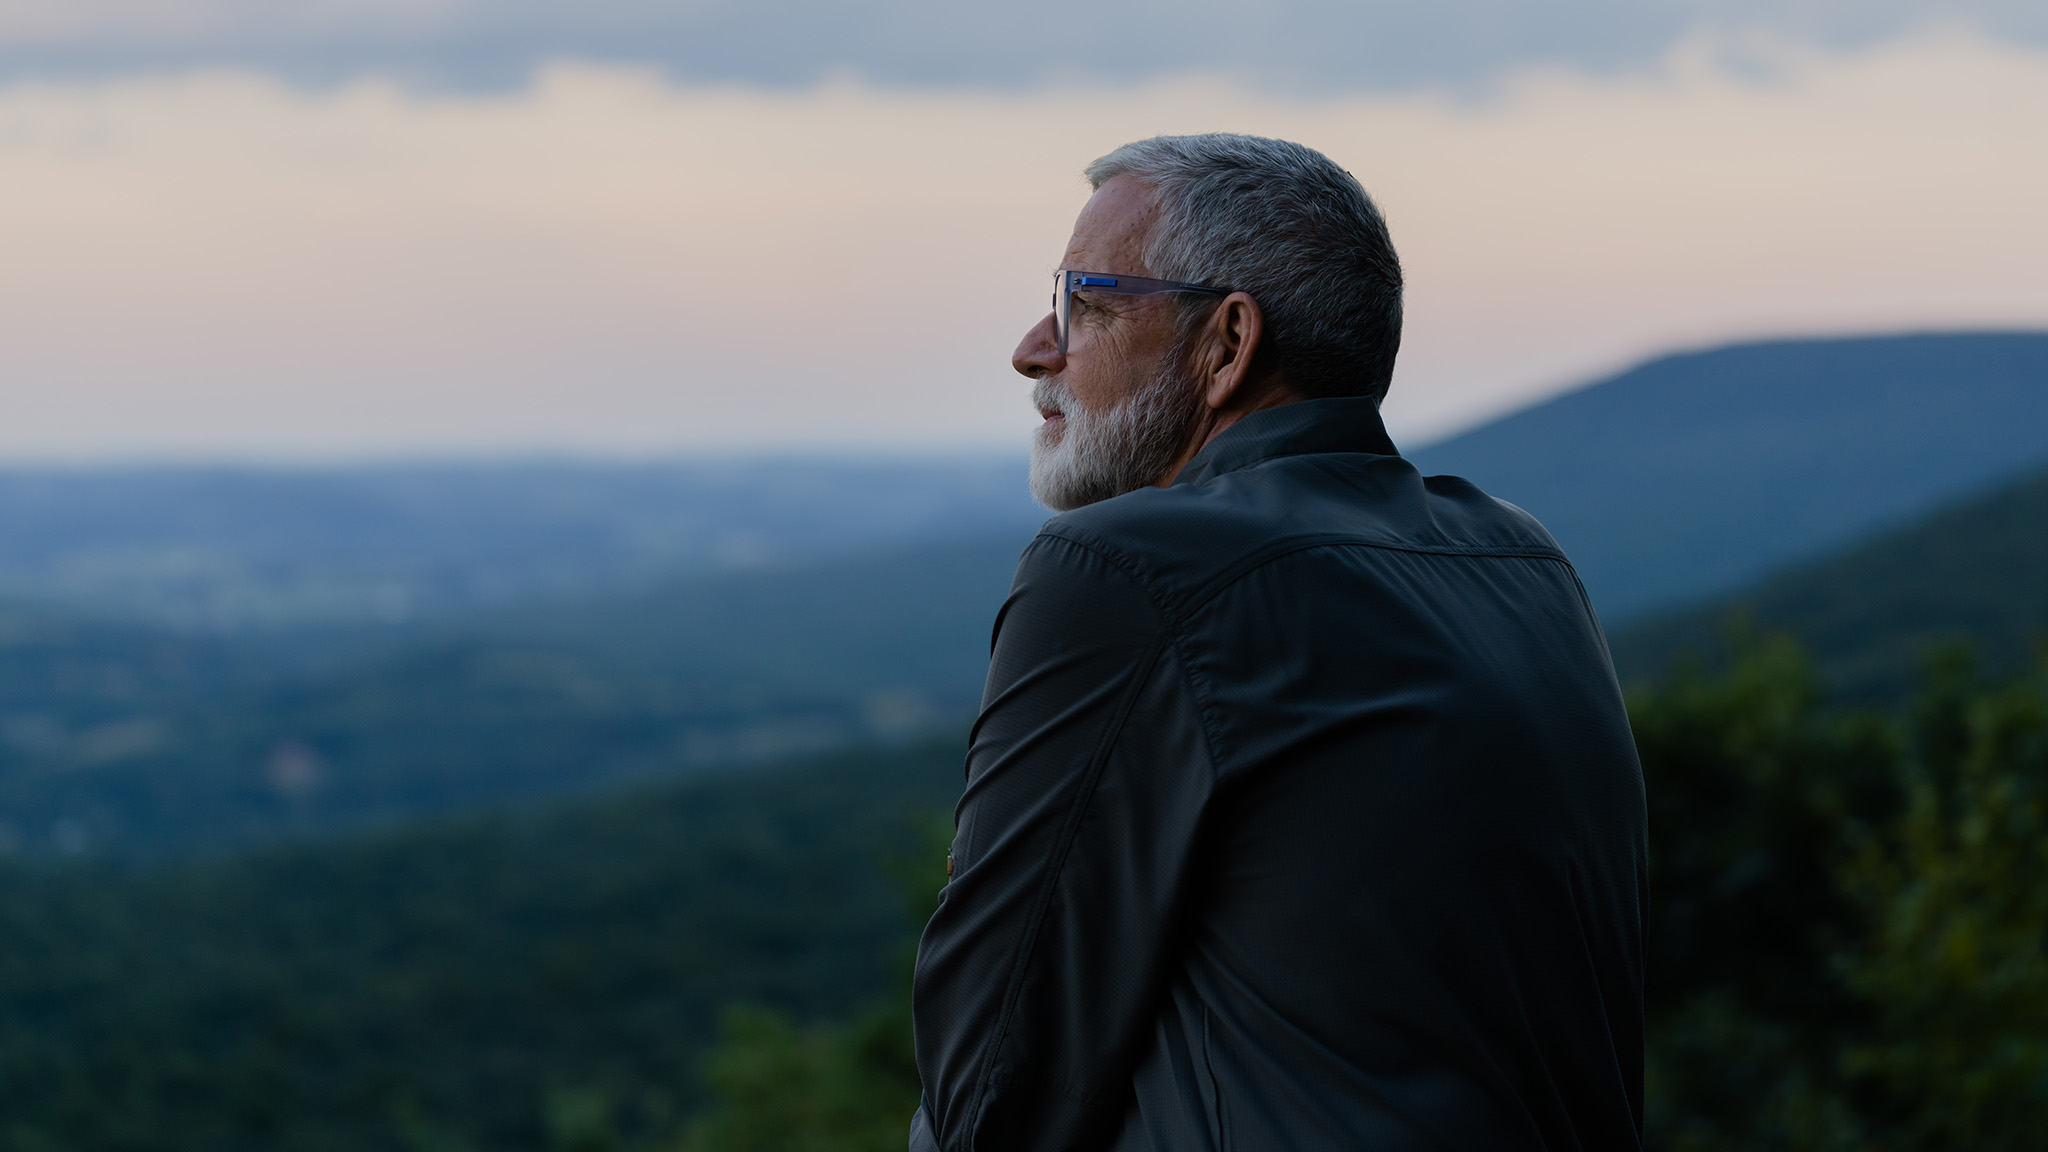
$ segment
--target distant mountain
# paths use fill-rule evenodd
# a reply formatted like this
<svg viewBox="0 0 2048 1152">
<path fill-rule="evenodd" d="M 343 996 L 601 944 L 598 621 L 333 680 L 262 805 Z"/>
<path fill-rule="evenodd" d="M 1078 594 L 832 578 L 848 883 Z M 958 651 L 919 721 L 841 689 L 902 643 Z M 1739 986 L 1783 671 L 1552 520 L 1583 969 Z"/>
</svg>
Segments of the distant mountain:
<svg viewBox="0 0 2048 1152">
<path fill-rule="evenodd" d="M 1598 609 L 1610 623 L 1735 586 L 1799 557 L 1812 556 L 2048 459 L 2048 333 L 1967 333 L 1764 343 L 1668 357 L 1410 454 L 1425 472 L 1459 474 L 1533 513 L 1547 525 L 1578 566 Z"/>
<path fill-rule="evenodd" d="M 2048 649 L 2048 472 L 2042 472 L 1762 580 L 1732 595 L 1639 621 L 1611 636 L 1617 665 L 1626 679 L 1657 676 L 1684 652 L 1714 662 L 1732 620 L 1757 628 L 1790 633 L 1807 645 L 1833 688 L 1855 699 L 1899 694 L 1909 685 L 1921 660 L 1940 644 L 1968 642 L 1990 672 L 2011 673 Z"/>
<path fill-rule="evenodd" d="M 18 614 L 0 649 L 0 846 L 31 855 L 187 853 L 451 812 L 523 797 L 579 792 L 620 780 L 698 772 L 866 739 L 903 739 L 969 719 L 980 694 L 991 627 L 1031 528 L 1007 534 L 804 564 L 682 577 L 637 592 L 564 605 L 536 605 L 364 641 L 354 658 L 293 652 L 294 635 L 225 638 Z M 330 650 L 342 641 L 311 635 L 306 644 Z"/>
<path fill-rule="evenodd" d="M 415 464 L 295 469 L 202 467 L 0 471 L 0 599 L 60 604 L 93 614 L 216 632 L 415 621 L 540 600 L 598 596 L 688 572 L 728 571 L 1029 528 L 1046 515 L 1029 500 L 1021 460 L 860 461 L 753 459 L 723 462 Z"/>
</svg>

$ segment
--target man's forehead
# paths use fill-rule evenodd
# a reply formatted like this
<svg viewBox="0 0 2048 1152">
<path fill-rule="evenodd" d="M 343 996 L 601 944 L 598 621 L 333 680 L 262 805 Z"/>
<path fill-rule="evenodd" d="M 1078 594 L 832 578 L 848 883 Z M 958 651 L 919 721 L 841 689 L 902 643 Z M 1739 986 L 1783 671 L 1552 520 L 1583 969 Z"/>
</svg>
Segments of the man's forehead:
<svg viewBox="0 0 2048 1152">
<path fill-rule="evenodd" d="M 1150 274 L 1143 262 L 1145 242 L 1158 211 L 1157 188 L 1127 176 L 1119 176 L 1104 183 L 1082 209 L 1067 251 L 1065 267 L 1140 275 Z"/>
</svg>

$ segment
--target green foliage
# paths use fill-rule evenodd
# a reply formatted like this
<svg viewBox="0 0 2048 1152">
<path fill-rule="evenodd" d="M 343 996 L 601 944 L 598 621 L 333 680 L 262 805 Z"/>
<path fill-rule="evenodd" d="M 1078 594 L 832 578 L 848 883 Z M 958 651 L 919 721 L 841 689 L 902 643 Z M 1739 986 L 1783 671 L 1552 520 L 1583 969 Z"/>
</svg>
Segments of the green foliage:
<svg viewBox="0 0 2048 1152">
<path fill-rule="evenodd" d="M 915 933 L 898 945 L 898 971 L 892 993 L 846 1023 L 797 1027 L 780 1014 L 757 1008 L 734 1008 L 725 1019 L 722 1041 L 704 1066 L 710 1102 L 675 1152 L 898 1152 L 921 1094 L 910 1031 L 910 977 L 915 955 Z M 950 820 L 925 821 L 921 846 L 891 861 L 911 924 L 921 926 L 933 907 L 940 867 L 951 833 Z"/>
<path fill-rule="evenodd" d="M 891 953 L 910 926 L 876 853 L 905 842 L 904 812 L 943 809 L 958 784 L 957 741 L 920 748 L 845 753 L 732 777 L 149 871 L 99 865 L 0 869 L 0 1150 L 279 1152 L 639 1149 L 671 1136 L 698 1103 L 696 1071 L 726 1005 L 751 1002 L 807 1021 L 852 1015 L 892 987 Z"/>
<path fill-rule="evenodd" d="M 1743 656 L 1718 679 L 1684 672 L 1666 687 L 1637 693 L 1631 708 L 1652 804 L 1652 906 L 1649 927 L 1649 1144 L 1685 1152 L 1725 1149 L 1845 1150 L 2035 1148 L 2048 1125 L 2048 687 L 2039 677 L 1997 690 L 1979 689 L 1954 655 L 1932 668 L 1917 707 L 1902 715 L 1825 709 L 1806 660 L 1784 639 L 1742 642 Z"/>
<path fill-rule="evenodd" d="M 1889 1147 L 2036 1149 L 2048 1128 L 2048 682 L 2037 677 L 1984 695 L 1954 690 L 1959 676 L 1951 672 L 1922 708 L 1923 741 L 1909 767 L 1909 797 L 1903 817 L 1892 827 L 1866 840 L 1842 871 L 1845 885 L 1869 921 L 1869 932 L 1840 959 L 1845 985 L 1872 1005 L 1874 1020 L 1866 1039 L 1845 1051 L 1846 1072 L 1867 1085 Z"/>
<path fill-rule="evenodd" d="M 892 1002 L 841 1024 L 798 1027 L 782 1015 L 761 1009 L 736 1008 L 727 1015 L 720 1043 L 704 1069 L 713 1102 L 676 1146 L 676 1152 L 895 1152 L 902 1148 L 919 1092 L 904 1006 Z"/>
</svg>

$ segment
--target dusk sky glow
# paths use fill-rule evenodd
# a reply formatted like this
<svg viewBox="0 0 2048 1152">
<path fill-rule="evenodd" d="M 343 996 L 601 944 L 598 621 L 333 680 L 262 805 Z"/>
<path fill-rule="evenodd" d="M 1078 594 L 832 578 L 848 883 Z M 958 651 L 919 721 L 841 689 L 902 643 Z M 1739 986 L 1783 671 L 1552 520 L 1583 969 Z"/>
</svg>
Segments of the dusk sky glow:
<svg viewBox="0 0 2048 1152">
<path fill-rule="evenodd" d="M 670 63 L 565 57 L 512 84 L 421 84 L 376 69 L 310 84 L 260 51 L 43 68 L 17 50 L 0 90 L 0 346 L 7 348 L 0 460 L 271 459 L 786 450 L 1022 452 L 1034 417 L 1007 355 L 1045 308 L 1047 279 L 1086 191 L 1079 168 L 1120 141 L 1161 132 L 1235 130 L 1290 137 L 1323 149 L 1358 175 L 1385 207 L 1410 277 L 1408 338 L 1387 415 L 1398 436 L 1423 440 L 1660 351 L 1752 336 L 2048 324 L 2048 49 L 2024 36 L 1927 22 L 1840 44 L 1700 31 L 1627 68 L 1535 61 L 1500 66 L 1486 83 L 1285 86 L 1257 71 L 1159 69 L 1132 82 L 896 83 L 845 70 L 785 82 L 689 75 Z M 0 8 L 0 48 L 25 42 L 22 21 Z M 44 32 L 39 43 L 92 44 L 95 31 Z"/>
</svg>

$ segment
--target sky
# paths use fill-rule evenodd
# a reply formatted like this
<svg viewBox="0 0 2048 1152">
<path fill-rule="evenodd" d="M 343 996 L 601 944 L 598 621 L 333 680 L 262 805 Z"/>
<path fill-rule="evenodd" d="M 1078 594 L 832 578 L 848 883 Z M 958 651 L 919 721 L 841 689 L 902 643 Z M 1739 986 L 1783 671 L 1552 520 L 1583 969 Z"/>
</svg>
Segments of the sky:
<svg viewBox="0 0 2048 1152">
<path fill-rule="evenodd" d="M 1087 188 L 1079 170 L 1120 142 L 1157 133 L 1226 130 L 1290 137 L 1323 150 L 1359 177 L 1385 210 L 1409 277 L 1407 338 L 1386 413 L 1398 440 L 1415 445 L 1667 351 L 1773 336 L 2048 324 L 2048 5 L 2008 4 L 1519 1 L 984 5 L 901 3 L 349 0 L 0 1 L 0 463 L 174 459 L 319 460 L 432 456 L 1023 451 L 1036 418 L 1008 353 L 1047 307 L 1051 274 Z"/>
</svg>

